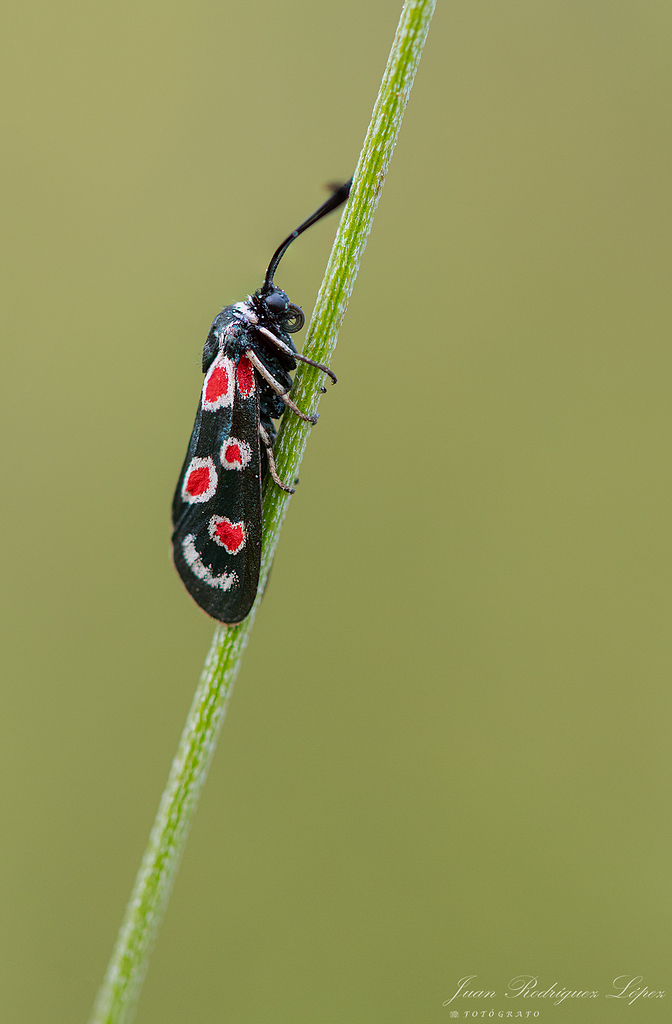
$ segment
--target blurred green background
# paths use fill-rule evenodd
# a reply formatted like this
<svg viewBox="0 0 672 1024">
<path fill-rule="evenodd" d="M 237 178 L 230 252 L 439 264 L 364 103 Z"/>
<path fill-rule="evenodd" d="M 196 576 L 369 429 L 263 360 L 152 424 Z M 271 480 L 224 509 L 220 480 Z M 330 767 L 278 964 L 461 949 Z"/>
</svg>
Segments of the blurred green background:
<svg viewBox="0 0 672 1024">
<path fill-rule="evenodd" d="M 456 1008 L 443 1006 L 465 974 L 498 995 L 468 1009 L 539 1010 L 543 1021 L 669 1020 L 671 995 L 628 1007 L 605 997 L 617 975 L 640 975 L 651 990 L 669 989 L 669 713 L 671 569 L 670 135 L 672 10 L 667 2 L 462 0 L 439 4 L 335 359 L 339 385 L 324 397 L 274 567 L 141 999 L 137 1024 L 440 1023 Z M 200 352 L 212 317 L 259 285 L 273 248 L 354 167 L 399 14 L 400 0 L 270 3 L 26 2 L 3 13 L 4 256 L 2 724 L 1 1024 L 85 1022 L 112 947 L 212 632 L 212 625 L 188 599 L 168 560 L 169 504 L 188 440 L 200 385 Z M 332 216 L 290 249 L 277 280 L 310 312 L 337 225 Z M 554 1006 L 504 998 L 508 980 L 521 973 L 601 997 Z"/>
</svg>

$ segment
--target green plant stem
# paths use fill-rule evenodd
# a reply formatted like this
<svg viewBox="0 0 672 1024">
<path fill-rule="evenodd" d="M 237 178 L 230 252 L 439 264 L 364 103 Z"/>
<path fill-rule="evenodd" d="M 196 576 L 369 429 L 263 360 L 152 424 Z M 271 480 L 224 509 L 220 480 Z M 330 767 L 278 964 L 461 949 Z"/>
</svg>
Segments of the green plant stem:
<svg viewBox="0 0 672 1024">
<path fill-rule="evenodd" d="M 204 783 L 231 692 L 267 580 L 290 497 L 270 482 L 265 486 L 263 502 L 264 535 L 260 585 L 257 599 L 249 617 L 237 626 L 217 628 L 175 758 L 108 969 L 89 1024 L 129 1024 L 147 968 L 149 954 L 175 878 L 201 787 Z M 436 0 L 406 0 L 353 180 L 351 194 L 341 221 L 306 337 L 304 351 L 310 358 L 329 365 L 367 240 L 433 12 Z M 284 415 L 274 454 L 281 478 L 292 479 L 297 475 L 310 428 L 295 416 Z M 313 368 L 300 363 L 291 395 L 304 411 L 316 412 L 323 375 Z"/>
</svg>

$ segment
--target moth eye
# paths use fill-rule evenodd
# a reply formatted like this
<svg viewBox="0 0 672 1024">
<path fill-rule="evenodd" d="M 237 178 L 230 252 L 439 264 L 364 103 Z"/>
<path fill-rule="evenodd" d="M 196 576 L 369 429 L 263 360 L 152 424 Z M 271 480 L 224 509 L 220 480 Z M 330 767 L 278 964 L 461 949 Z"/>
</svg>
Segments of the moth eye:
<svg viewBox="0 0 672 1024">
<path fill-rule="evenodd" d="M 305 322 L 305 317 L 303 312 L 299 306 L 289 303 L 287 313 L 282 320 L 282 327 L 289 333 L 294 333 L 300 330 L 303 326 Z"/>
<path fill-rule="evenodd" d="M 284 313 L 288 306 L 289 305 L 287 297 L 284 293 L 278 290 L 273 292 L 264 299 L 264 302 L 268 310 L 275 315 Z"/>
</svg>

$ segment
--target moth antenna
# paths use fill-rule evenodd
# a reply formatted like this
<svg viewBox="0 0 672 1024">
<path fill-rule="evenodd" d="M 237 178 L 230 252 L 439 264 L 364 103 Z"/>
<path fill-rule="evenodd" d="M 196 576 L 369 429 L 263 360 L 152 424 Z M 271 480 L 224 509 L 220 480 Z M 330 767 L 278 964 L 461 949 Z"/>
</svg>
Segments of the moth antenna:
<svg viewBox="0 0 672 1024">
<path fill-rule="evenodd" d="M 307 219 L 303 222 L 283 241 L 274 254 L 268 267 L 260 293 L 265 294 L 272 288 L 274 275 L 281 259 L 289 246 L 298 236 L 329 213 L 336 209 L 346 201 L 349 195 L 352 182 L 352 178 L 342 185 L 336 187 L 328 200 L 324 203 Z"/>
</svg>

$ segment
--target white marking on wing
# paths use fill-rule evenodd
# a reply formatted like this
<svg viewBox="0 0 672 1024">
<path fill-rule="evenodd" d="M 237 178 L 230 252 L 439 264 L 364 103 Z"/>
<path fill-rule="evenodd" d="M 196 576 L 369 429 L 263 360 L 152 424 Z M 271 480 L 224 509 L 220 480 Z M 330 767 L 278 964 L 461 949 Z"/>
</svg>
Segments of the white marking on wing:
<svg viewBox="0 0 672 1024">
<path fill-rule="evenodd" d="M 225 573 L 219 576 L 214 576 L 211 570 L 202 560 L 195 546 L 195 535 L 190 534 L 182 541 L 182 548 L 185 560 L 190 567 L 195 576 L 211 587 L 227 591 L 238 581 L 237 573 Z"/>
</svg>

